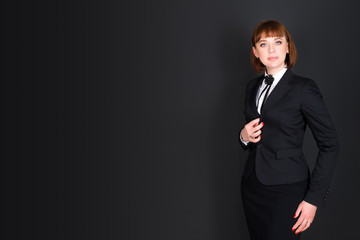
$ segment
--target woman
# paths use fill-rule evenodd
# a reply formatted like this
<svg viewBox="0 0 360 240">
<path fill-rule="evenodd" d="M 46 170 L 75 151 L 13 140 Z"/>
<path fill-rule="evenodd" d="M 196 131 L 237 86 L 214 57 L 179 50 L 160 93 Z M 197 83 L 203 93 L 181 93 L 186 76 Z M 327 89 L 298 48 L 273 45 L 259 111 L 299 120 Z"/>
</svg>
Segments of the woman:
<svg viewBox="0 0 360 240">
<path fill-rule="evenodd" d="M 269 20 L 256 25 L 252 38 L 251 63 L 255 70 L 263 75 L 249 82 L 246 89 L 245 110 L 245 119 L 247 123 L 240 132 L 240 142 L 244 149 L 249 151 L 241 183 L 243 205 L 251 240 L 287 240 L 300 239 L 301 233 L 311 226 L 317 210 L 326 200 L 335 166 L 338 153 L 338 142 L 336 132 L 325 106 L 319 89 L 313 80 L 294 75 L 290 69 L 295 64 L 297 55 L 295 45 L 288 31 L 280 22 Z M 319 149 L 314 170 L 311 175 L 302 151 L 304 133 L 308 124 Z"/>
</svg>

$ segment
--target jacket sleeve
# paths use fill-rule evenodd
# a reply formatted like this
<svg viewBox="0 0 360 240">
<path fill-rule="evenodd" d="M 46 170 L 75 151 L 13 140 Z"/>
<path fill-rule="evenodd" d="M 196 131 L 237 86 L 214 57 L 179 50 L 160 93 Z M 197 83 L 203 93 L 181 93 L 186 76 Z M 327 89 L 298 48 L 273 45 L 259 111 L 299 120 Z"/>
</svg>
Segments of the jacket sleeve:
<svg viewBox="0 0 360 240">
<path fill-rule="evenodd" d="M 243 128 L 246 123 L 244 123 L 241 127 L 239 131 L 238 132 L 237 137 L 243 150 L 248 150 L 253 143 L 249 142 L 247 144 L 243 142 L 240 138 L 240 134 Z M 245 93 L 244 110 L 244 116 L 246 116 L 246 110 L 245 112 L 247 105 L 248 98 L 247 94 L 249 93 L 249 87 L 251 82 L 249 82 L 246 87 Z"/>
<path fill-rule="evenodd" d="M 331 119 L 326 108 L 320 91 L 317 85 L 313 80 L 307 79 L 304 84 L 302 89 L 301 104 L 301 110 L 316 142 L 318 149 L 317 157 L 314 169 L 311 175 L 309 188 L 305 196 L 304 200 L 318 207 L 324 204 L 328 195 L 333 174 L 335 169 L 339 148 L 337 134 Z"/>
<path fill-rule="evenodd" d="M 240 139 L 240 134 L 242 129 L 240 129 L 238 133 L 238 137 L 240 144 L 244 150 L 245 150 L 249 149 L 251 144 L 253 143 L 249 142 L 246 144 Z"/>
</svg>

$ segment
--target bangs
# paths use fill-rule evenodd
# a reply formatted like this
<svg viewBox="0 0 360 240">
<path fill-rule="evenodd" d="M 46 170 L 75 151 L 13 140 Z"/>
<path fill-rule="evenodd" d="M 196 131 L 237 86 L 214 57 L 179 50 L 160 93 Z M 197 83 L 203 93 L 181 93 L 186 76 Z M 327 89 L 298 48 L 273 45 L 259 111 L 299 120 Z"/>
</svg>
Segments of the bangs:
<svg viewBox="0 0 360 240">
<path fill-rule="evenodd" d="M 266 37 L 264 38 L 271 37 L 283 37 L 287 38 L 285 28 L 280 24 L 275 23 L 277 22 L 269 22 L 258 27 L 254 33 L 253 37 L 254 36 L 252 44 L 253 44 L 254 47 L 256 43 L 260 41 L 261 37 Z"/>
</svg>

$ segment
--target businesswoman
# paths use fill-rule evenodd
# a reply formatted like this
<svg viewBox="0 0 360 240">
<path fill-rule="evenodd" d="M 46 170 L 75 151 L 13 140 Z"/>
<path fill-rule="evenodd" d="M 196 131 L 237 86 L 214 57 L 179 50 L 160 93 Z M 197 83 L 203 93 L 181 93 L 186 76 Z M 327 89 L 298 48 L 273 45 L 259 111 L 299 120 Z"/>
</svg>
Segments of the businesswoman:
<svg viewBox="0 0 360 240">
<path fill-rule="evenodd" d="M 241 183 L 241 189 L 243 205 L 250 236 L 252 240 L 289 240 L 300 239 L 301 233 L 310 227 L 313 222 L 317 210 L 327 199 L 338 153 L 338 142 L 336 132 L 317 85 L 313 80 L 293 74 L 291 68 L 295 63 L 297 55 L 295 45 L 288 31 L 281 23 L 271 20 L 260 22 L 256 27 L 252 36 L 251 63 L 254 68 L 261 76 L 249 82 L 246 89 L 245 108 L 244 112 L 246 123 L 239 132 L 239 140 L 244 149 L 249 151 Z M 304 157 L 302 149 L 305 130 L 308 125 L 318 147 L 318 152 L 315 167 L 311 174 Z"/>
</svg>

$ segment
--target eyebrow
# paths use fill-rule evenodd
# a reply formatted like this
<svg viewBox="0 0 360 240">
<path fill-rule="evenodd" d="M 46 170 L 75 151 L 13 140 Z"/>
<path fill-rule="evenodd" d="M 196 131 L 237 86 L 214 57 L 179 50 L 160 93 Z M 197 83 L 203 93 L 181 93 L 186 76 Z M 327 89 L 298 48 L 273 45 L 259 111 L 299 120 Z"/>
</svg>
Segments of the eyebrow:
<svg viewBox="0 0 360 240">
<path fill-rule="evenodd" d="M 283 40 L 284 37 L 276 37 L 278 38 L 274 38 L 274 40 L 279 40 L 277 39 Z M 265 39 L 261 39 L 257 42 L 266 42 L 266 40 Z"/>
</svg>

